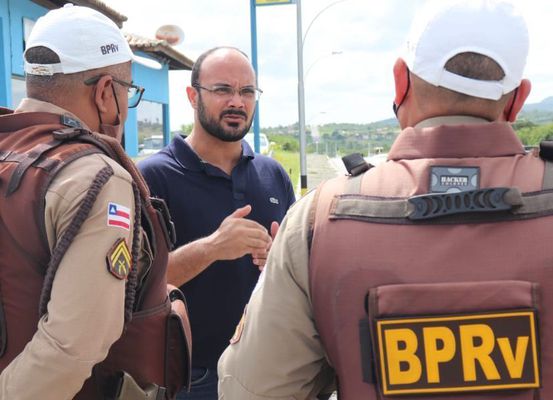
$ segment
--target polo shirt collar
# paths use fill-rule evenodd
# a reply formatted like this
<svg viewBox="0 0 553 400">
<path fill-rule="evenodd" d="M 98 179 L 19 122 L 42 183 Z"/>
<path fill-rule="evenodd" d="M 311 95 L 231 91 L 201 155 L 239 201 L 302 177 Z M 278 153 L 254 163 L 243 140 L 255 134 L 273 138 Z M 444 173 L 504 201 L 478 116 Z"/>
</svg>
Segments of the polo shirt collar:
<svg viewBox="0 0 553 400">
<path fill-rule="evenodd" d="M 183 168 L 192 171 L 199 172 L 206 171 L 211 165 L 201 159 L 185 140 L 186 136 L 176 135 L 173 139 L 169 146 L 170 151 L 172 152 L 175 158 Z M 242 154 L 239 163 L 255 158 L 255 154 L 245 140 L 242 140 Z"/>
<path fill-rule="evenodd" d="M 511 156 L 517 154 L 525 154 L 523 146 L 510 124 L 506 122 L 491 122 L 478 118 L 462 116 L 453 116 L 428 119 L 420 123 L 415 127 L 410 127 L 403 130 L 394 143 L 388 155 L 388 160 L 432 158 L 466 158 Z"/>
</svg>

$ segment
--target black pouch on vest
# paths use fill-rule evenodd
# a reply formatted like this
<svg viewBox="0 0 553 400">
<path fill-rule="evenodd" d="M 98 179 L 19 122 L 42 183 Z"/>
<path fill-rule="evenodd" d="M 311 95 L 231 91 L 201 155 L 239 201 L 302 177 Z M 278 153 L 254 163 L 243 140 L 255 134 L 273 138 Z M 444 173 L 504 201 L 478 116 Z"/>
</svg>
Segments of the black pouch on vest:
<svg viewBox="0 0 553 400">
<path fill-rule="evenodd" d="M 166 376 L 167 390 L 170 395 L 175 395 L 180 388 L 185 387 L 190 391 L 191 375 L 192 343 L 186 301 L 184 295 L 178 288 L 168 285 L 168 294 L 171 305 L 171 311 L 167 318 L 166 335 L 167 333 L 166 342 L 165 358 L 166 366 L 165 371 L 172 376 Z M 174 384 L 177 386 L 170 386 Z"/>
<path fill-rule="evenodd" d="M 156 211 L 167 245 L 169 251 L 173 250 L 176 240 L 176 233 L 175 228 L 170 215 L 169 210 L 164 200 L 159 198 L 150 198 L 152 205 Z"/>
<path fill-rule="evenodd" d="M 537 295 L 538 285 L 530 282 L 514 281 L 498 281 L 387 285 L 371 289 L 367 295 L 374 363 L 380 396 L 384 399 L 408 396 L 426 399 L 471 400 L 488 400 L 496 397 L 505 400 L 535 400 L 540 384 L 539 337 L 537 315 Z"/>
</svg>

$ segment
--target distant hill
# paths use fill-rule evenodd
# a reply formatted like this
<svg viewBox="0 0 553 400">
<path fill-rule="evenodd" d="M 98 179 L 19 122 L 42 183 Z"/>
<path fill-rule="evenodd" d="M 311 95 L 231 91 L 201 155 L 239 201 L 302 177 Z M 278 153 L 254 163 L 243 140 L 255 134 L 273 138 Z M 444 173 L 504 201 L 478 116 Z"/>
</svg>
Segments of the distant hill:
<svg viewBox="0 0 553 400">
<path fill-rule="evenodd" d="M 538 103 L 532 103 L 524 105 L 522 111 L 519 113 L 518 120 L 526 120 L 536 124 L 544 124 L 553 122 L 553 95 L 552 97 L 548 97 Z"/>
<path fill-rule="evenodd" d="M 548 112 L 546 111 L 553 112 L 553 96 L 550 96 L 538 103 L 533 103 L 524 105 L 522 111 L 522 112 L 543 111 Z"/>
<path fill-rule="evenodd" d="M 383 130 L 387 131 L 392 130 L 399 130 L 399 124 L 395 117 L 363 124 L 343 123 L 329 123 L 318 126 L 320 134 L 330 134 L 335 131 L 347 132 L 346 134 L 364 133 L 379 130 Z M 517 119 L 520 122 L 528 121 L 534 124 L 541 125 L 553 123 L 553 96 L 546 98 L 540 102 L 536 103 L 525 104 Z M 266 134 L 297 134 L 298 130 L 298 123 L 288 126 L 283 126 L 262 128 Z"/>
</svg>

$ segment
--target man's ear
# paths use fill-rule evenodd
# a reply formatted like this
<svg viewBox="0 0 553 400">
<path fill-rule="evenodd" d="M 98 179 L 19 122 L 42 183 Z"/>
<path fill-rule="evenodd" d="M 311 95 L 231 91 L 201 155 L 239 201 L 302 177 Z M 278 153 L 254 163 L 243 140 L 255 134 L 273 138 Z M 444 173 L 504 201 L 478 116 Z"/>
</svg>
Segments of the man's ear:
<svg viewBox="0 0 553 400">
<path fill-rule="evenodd" d="M 408 76 L 408 69 L 404 59 L 398 58 L 395 63 L 393 69 L 394 78 L 395 86 L 395 94 L 394 103 L 397 105 L 402 104 L 407 93 L 409 87 Z"/>
<path fill-rule="evenodd" d="M 192 107 L 195 109 L 197 108 L 198 95 L 198 91 L 193 87 L 192 86 L 188 86 L 186 89 L 187 96 Z"/>
<path fill-rule="evenodd" d="M 509 122 L 514 122 L 518 114 L 522 108 L 525 102 L 531 91 L 531 82 L 527 79 L 523 79 L 520 84 L 517 90 L 513 94 L 509 100 L 506 104 L 504 108 L 503 113 L 505 120 Z"/>
<path fill-rule="evenodd" d="M 113 92 L 111 88 L 112 82 L 112 76 L 106 75 L 101 77 L 95 86 L 94 101 L 100 113 L 106 113 L 108 110 L 108 103 L 113 96 Z"/>
</svg>

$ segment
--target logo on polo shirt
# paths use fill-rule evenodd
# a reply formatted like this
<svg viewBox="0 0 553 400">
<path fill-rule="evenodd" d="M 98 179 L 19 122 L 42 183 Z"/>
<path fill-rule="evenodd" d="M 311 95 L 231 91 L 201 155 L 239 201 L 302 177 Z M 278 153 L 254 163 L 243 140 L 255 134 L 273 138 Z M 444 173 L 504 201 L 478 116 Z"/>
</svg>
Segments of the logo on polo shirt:
<svg viewBox="0 0 553 400">
<path fill-rule="evenodd" d="M 279 204 L 279 200 L 278 199 L 274 197 L 270 197 L 269 199 L 270 203 L 277 205 Z"/>
<path fill-rule="evenodd" d="M 102 54 L 103 55 L 109 54 L 111 53 L 115 53 L 119 51 L 118 46 L 119 45 L 113 44 L 107 44 L 100 47 Z"/>
</svg>

